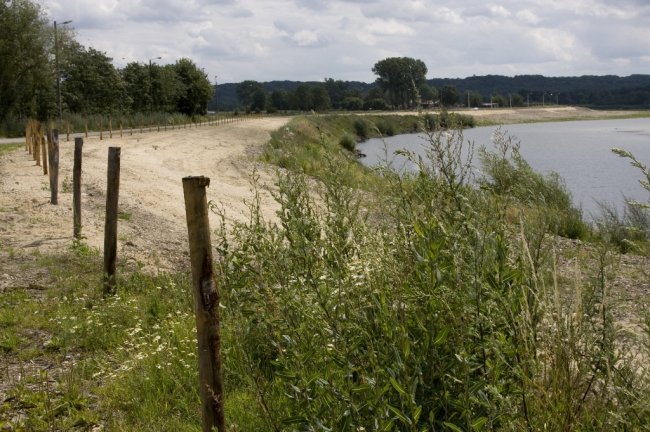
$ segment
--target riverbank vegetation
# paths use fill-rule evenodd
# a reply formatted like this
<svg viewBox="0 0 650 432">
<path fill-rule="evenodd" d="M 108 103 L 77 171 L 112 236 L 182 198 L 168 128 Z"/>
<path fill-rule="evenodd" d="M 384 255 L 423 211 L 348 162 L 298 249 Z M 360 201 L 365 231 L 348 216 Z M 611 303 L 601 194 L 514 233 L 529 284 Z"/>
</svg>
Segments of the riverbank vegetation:
<svg viewBox="0 0 650 432">
<path fill-rule="evenodd" d="M 222 290 L 223 347 L 228 430 L 478 431 L 483 430 L 638 430 L 650 426 L 648 359 L 649 316 L 641 298 L 633 299 L 618 288 L 619 274 L 631 275 L 612 241 L 585 228 L 560 177 L 535 173 L 519 155 L 517 144 L 497 133 L 494 149 L 468 149 L 461 131 L 428 127 L 425 117 L 325 116 L 298 117 L 274 133 L 261 159 L 279 165 L 272 193 L 280 208 L 275 218 L 266 220 L 260 208 L 262 187 L 254 174 L 248 222 L 227 224 L 224 217 L 213 235 L 218 283 Z M 194 327 L 190 283 L 187 274 L 148 276 L 133 264 L 121 273 L 117 297 L 101 300 L 99 252 L 77 241 L 63 257 L 36 257 L 37 265 L 51 274 L 49 287 L 3 292 L 0 310 L 3 355 L 48 362 L 54 366 L 27 382 L 7 369 L 2 381 L 12 383 L 0 419 L 32 430 L 103 426 L 109 430 L 200 430 Z M 341 137 L 378 136 L 379 121 L 391 122 L 395 133 L 416 128 L 426 134 L 426 158 L 404 153 L 418 169 L 410 173 L 396 173 L 388 163 L 373 171 L 360 167 L 349 150 L 340 145 Z M 45 340 L 34 344 L 29 332 L 36 330 Z M 212 211 L 224 216 L 224 208 L 213 206 Z M 476 178 L 477 164 L 487 176 Z M 625 309 L 632 318 L 620 320 Z"/>
</svg>

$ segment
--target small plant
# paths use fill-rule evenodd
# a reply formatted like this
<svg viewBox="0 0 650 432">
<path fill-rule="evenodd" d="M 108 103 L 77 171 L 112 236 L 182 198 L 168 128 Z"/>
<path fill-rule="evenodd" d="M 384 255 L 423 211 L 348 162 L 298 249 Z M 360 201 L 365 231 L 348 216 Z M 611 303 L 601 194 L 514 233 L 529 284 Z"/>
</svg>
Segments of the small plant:
<svg viewBox="0 0 650 432">
<path fill-rule="evenodd" d="M 131 213 L 127 213 L 122 212 L 118 213 L 118 219 L 119 219 L 127 221 L 131 221 L 132 219 L 132 215 Z"/>
<path fill-rule="evenodd" d="M 350 135 L 348 134 L 343 134 L 339 140 L 339 142 L 340 146 L 351 152 L 355 150 L 356 146 L 356 142 L 354 138 Z"/>
<path fill-rule="evenodd" d="M 62 192 L 65 193 L 72 193 L 73 191 L 73 187 L 71 179 L 67 176 L 66 176 L 62 183 Z"/>
</svg>

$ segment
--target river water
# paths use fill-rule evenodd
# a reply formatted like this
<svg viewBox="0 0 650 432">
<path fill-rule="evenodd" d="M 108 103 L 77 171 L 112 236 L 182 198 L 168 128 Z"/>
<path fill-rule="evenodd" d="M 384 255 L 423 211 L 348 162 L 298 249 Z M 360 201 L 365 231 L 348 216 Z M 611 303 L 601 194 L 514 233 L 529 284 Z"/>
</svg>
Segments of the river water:
<svg viewBox="0 0 650 432">
<path fill-rule="evenodd" d="M 621 148 L 632 152 L 640 162 L 650 166 L 650 119 L 640 119 L 628 119 L 521 124 L 500 126 L 502 134 L 516 138 L 521 144 L 520 152 L 532 168 L 542 172 L 555 171 L 564 178 L 576 205 L 581 205 L 587 217 L 598 214 L 598 207 L 595 200 L 611 202 L 621 209 L 624 195 L 645 203 L 650 197 L 650 193 L 644 190 L 638 182 L 642 175 L 640 170 L 630 166 L 629 161 L 610 152 L 612 148 Z M 405 149 L 423 154 L 423 134 L 411 134 L 385 138 L 389 157 L 397 150 Z M 366 154 L 361 163 L 370 166 L 380 163 L 384 158 L 384 143 L 379 139 L 371 139 L 357 146 L 360 152 Z M 463 131 L 465 140 L 473 141 L 476 147 L 484 145 L 489 149 L 493 148 L 492 140 L 496 127 L 480 127 Z M 403 160 L 398 157 L 395 161 L 398 167 L 405 165 Z M 474 165 L 480 163 L 475 156 Z"/>
</svg>

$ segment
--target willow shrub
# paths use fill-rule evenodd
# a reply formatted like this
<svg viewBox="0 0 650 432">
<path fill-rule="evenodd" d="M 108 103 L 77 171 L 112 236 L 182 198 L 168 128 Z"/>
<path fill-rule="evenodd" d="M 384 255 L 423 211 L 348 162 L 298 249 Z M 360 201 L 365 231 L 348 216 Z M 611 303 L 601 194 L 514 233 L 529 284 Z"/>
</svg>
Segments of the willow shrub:
<svg viewBox="0 0 650 432">
<path fill-rule="evenodd" d="M 275 196 L 280 208 L 274 221 L 263 219 L 258 196 L 250 205 L 250 221 L 227 228 L 223 223 L 217 234 L 217 275 L 223 288 L 223 320 L 230 345 L 224 352 L 229 391 L 249 390 L 258 403 L 249 410 L 269 430 L 466 431 L 496 429 L 503 430 L 634 429 L 648 426 L 648 377 L 634 356 L 645 353 L 644 346 L 633 339 L 616 338 L 610 290 L 612 252 L 603 246 L 592 253 L 580 249 L 577 261 L 597 264 L 576 266 L 574 279 L 557 276 L 558 262 L 545 213 L 520 213 L 516 225 L 505 219 L 513 198 L 486 188 L 476 188 L 471 165 L 472 149 L 463 150 L 462 131 L 450 134 L 428 133 L 427 160 L 405 153 L 420 168 L 416 175 L 399 175 L 389 165 L 378 169 L 383 178 L 381 194 L 360 193 L 350 186 L 354 168 L 325 156 L 326 174 L 317 185 L 297 171 L 278 172 Z"/>
</svg>

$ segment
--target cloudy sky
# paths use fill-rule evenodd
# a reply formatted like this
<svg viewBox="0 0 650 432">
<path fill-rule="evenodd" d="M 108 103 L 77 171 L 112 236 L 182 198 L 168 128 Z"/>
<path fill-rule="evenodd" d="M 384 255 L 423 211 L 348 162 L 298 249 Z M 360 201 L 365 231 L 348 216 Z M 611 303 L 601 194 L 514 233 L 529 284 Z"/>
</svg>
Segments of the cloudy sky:
<svg viewBox="0 0 650 432">
<path fill-rule="evenodd" d="M 253 80 L 321 80 L 326 77 L 373 82 L 372 66 L 380 59 L 395 56 L 408 56 L 423 60 L 429 68 L 428 77 L 461 77 L 490 74 L 512 75 L 531 74 L 561 76 L 650 73 L 650 0 L 506 0 L 491 2 L 476 0 L 94 0 L 41 0 L 52 20 L 63 21 L 72 19 L 80 43 L 108 52 L 118 67 L 132 61 L 145 61 L 160 56 L 160 63 L 172 63 L 180 57 L 189 57 L 207 72 L 212 81 L 217 74 L 219 83 Z"/>
</svg>

